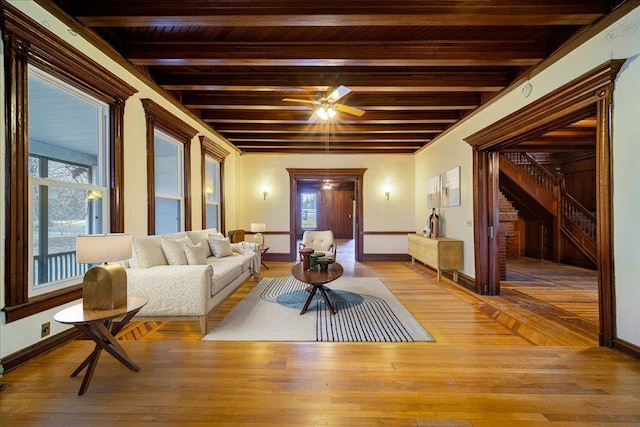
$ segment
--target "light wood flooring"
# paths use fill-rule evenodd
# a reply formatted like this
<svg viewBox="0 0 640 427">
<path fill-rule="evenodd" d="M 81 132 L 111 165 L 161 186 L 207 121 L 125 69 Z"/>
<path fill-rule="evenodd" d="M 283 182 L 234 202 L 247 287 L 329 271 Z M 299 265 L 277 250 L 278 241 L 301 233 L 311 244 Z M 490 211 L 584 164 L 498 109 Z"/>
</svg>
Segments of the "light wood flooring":
<svg viewBox="0 0 640 427">
<path fill-rule="evenodd" d="M 345 267 L 345 276 L 379 277 L 435 338 L 434 343 L 298 343 L 276 342 L 202 342 L 196 322 L 173 322 L 150 324 L 127 333 L 138 340 L 122 342 L 125 349 L 142 370 L 134 374 L 104 353 L 85 396 L 76 395 L 82 378 L 68 376 L 93 348 L 89 341 L 73 341 L 10 372 L 1 381 L 10 385 L 0 393 L 0 425 L 58 426 L 175 425 L 272 425 L 311 426 L 315 425 L 492 426 L 540 425 L 550 423 L 566 426 L 611 425 L 640 425 L 640 362 L 620 353 L 596 346 L 595 337 L 575 319 L 594 320 L 590 309 L 581 310 L 579 301 L 591 300 L 589 287 L 582 290 L 571 280 L 574 293 L 563 300 L 559 294 L 540 292 L 539 286 L 517 289 L 522 283 L 505 283 L 506 296 L 479 297 L 450 282 L 436 282 L 434 272 L 419 264 L 399 262 L 354 263 L 341 255 L 339 246 L 338 258 Z M 256 284 L 250 279 L 210 317 L 212 325 L 221 320 Z M 288 275 L 293 263 L 267 262 L 271 270 L 262 270 L 265 277 Z M 562 323 L 558 313 L 575 320 Z"/>
</svg>

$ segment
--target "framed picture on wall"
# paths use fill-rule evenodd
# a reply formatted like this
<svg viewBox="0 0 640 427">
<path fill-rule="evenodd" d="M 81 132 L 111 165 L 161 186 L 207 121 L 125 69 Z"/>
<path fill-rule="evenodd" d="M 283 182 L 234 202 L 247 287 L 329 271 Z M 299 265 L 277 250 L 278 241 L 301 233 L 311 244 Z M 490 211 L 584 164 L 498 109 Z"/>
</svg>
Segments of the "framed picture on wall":
<svg viewBox="0 0 640 427">
<path fill-rule="evenodd" d="M 427 208 L 436 208 L 440 207 L 441 202 L 440 181 L 440 176 L 436 175 L 428 179 L 427 186 Z"/>
<path fill-rule="evenodd" d="M 449 207 L 458 206 L 461 204 L 460 197 L 460 168 L 459 166 L 442 173 L 441 177 L 442 199 L 442 207 Z"/>
</svg>

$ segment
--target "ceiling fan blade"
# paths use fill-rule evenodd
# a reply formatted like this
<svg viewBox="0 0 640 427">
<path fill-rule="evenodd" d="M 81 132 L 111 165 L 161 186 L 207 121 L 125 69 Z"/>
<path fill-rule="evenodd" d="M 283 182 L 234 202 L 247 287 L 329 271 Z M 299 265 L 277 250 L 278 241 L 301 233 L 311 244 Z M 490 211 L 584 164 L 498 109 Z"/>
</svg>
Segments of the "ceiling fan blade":
<svg viewBox="0 0 640 427">
<path fill-rule="evenodd" d="M 334 102 L 351 92 L 351 91 L 352 90 L 345 86 L 341 85 L 330 94 L 327 98 L 330 102 Z"/>
<path fill-rule="evenodd" d="M 314 111 L 312 115 L 311 115 L 307 121 L 309 124 L 313 124 L 317 122 L 319 118 L 318 117 L 315 111 Z"/>
<path fill-rule="evenodd" d="M 305 100 L 301 99 L 287 98 L 283 98 L 282 101 L 291 102 L 303 103 L 308 104 L 315 105 L 319 105 L 319 102 L 317 101 Z"/>
<path fill-rule="evenodd" d="M 333 104 L 333 107 L 337 110 L 342 112 L 360 117 L 365 113 L 365 111 L 357 108 L 341 104 Z"/>
</svg>

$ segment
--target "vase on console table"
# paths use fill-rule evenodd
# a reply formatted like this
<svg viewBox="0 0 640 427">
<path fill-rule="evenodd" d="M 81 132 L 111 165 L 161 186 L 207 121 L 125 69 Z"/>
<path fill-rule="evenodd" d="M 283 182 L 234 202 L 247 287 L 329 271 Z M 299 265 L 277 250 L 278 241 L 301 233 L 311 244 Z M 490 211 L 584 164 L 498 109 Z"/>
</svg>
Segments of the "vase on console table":
<svg viewBox="0 0 640 427">
<path fill-rule="evenodd" d="M 439 234 L 439 217 L 436 212 L 434 207 L 429 218 L 429 223 L 431 232 L 430 235 L 431 238 L 437 238 Z"/>
</svg>

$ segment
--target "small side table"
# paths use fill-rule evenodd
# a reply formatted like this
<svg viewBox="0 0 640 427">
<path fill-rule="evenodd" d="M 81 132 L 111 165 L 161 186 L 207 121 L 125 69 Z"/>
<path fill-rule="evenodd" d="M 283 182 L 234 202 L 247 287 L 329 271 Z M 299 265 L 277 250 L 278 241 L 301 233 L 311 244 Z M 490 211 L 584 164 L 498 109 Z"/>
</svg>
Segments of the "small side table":
<svg viewBox="0 0 640 427">
<path fill-rule="evenodd" d="M 326 292 L 331 290 L 324 285 L 342 276 L 343 272 L 343 268 L 339 263 L 335 262 L 328 265 L 327 271 L 320 271 L 313 269 L 309 270 L 305 268 L 302 262 L 293 266 L 291 273 L 293 277 L 302 282 L 310 285 L 311 289 L 308 289 L 310 293 L 299 315 L 305 314 L 317 290 L 319 290 L 331 314 L 335 315 L 336 312 Z"/>
<path fill-rule="evenodd" d="M 132 361 L 115 337 L 149 300 L 144 296 L 128 296 L 127 305 L 123 307 L 111 310 L 84 310 L 82 303 L 67 308 L 55 314 L 54 319 L 58 322 L 75 326 L 87 337 L 96 342 L 94 350 L 79 366 L 70 376 L 75 378 L 86 366 L 87 370 L 79 391 L 78 395 L 83 395 L 88 388 L 102 350 L 106 351 L 132 371 L 137 372 L 141 369 Z M 122 318 L 114 327 L 113 320 L 116 318 Z"/>
<path fill-rule="evenodd" d="M 265 245 L 262 245 L 261 248 L 261 263 L 268 271 L 269 269 L 269 268 L 264 262 L 263 257 L 266 252 L 270 249 L 270 247 Z"/>
</svg>

